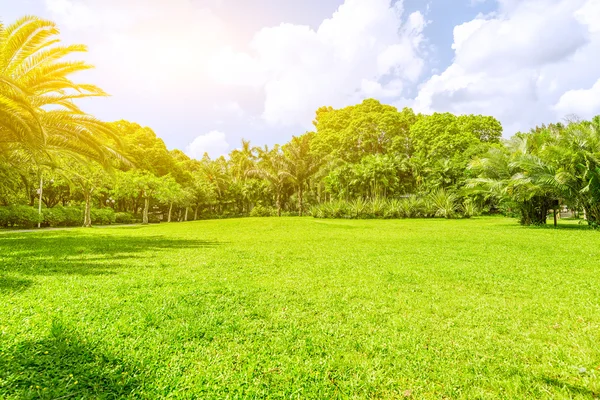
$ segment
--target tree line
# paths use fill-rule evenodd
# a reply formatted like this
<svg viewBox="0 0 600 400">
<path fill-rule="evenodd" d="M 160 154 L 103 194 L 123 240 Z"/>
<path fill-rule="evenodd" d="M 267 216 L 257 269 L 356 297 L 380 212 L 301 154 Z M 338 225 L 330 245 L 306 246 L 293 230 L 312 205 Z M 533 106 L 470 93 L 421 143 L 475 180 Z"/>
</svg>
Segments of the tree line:
<svg viewBox="0 0 600 400">
<path fill-rule="evenodd" d="M 33 220 L 47 225 L 125 222 L 181 221 L 241 216 L 304 215 L 339 218 L 466 217 L 482 212 L 516 213 L 523 224 L 544 224 L 549 211 L 561 204 L 583 211 L 590 224 L 597 224 L 600 217 L 600 116 L 590 121 L 573 121 L 534 128 L 503 141 L 501 123 L 491 116 L 442 114 L 424 115 L 407 108 L 401 110 L 372 99 L 344 108 L 323 107 L 316 111 L 314 130 L 292 138 L 284 145 L 258 147 L 245 140 L 225 157 L 192 159 L 179 150 L 169 150 L 151 129 L 129 121 L 101 122 L 75 105 L 79 98 L 106 96 L 99 87 L 72 82 L 70 75 L 92 67 L 72 59 L 72 53 L 86 51 L 83 45 L 60 46 L 58 29 L 53 22 L 29 16 L 0 28 L 0 225 L 25 225 Z"/>
</svg>

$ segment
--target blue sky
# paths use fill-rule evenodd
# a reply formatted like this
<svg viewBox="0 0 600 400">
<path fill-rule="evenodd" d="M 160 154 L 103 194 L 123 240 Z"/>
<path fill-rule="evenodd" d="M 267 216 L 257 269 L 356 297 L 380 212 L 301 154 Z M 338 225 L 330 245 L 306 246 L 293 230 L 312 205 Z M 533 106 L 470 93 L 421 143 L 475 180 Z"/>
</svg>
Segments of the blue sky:
<svg viewBox="0 0 600 400">
<path fill-rule="evenodd" d="M 502 121 L 507 136 L 540 123 L 559 120 L 572 113 L 587 118 L 600 113 L 600 31 L 595 23 L 600 17 L 600 2 L 593 0 L 261 0 L 0 0 L 1 18 L 6 24 L 27 13 L 52 19 L 59 24 L 64 42 L 88 44 L 89 52 L 81 57 L 97 67 L 76 79 L 99 85 L 111 94 L 111 98 L 87 100 L 82 106 L 89 112 L 105 120 L 127 119 L 152 127 L 170 148 L 179 148 L 198 158 L 205 150 L 215 157 L 237 147 L 242 137 L 257 145 L 281 143 L 310 129 L 314 111 L 323 104 L 341 108 L 371 96 L 398 107 L 410 106 L 421 112 L 444 111 L 493 115 Z"/>
</svg>

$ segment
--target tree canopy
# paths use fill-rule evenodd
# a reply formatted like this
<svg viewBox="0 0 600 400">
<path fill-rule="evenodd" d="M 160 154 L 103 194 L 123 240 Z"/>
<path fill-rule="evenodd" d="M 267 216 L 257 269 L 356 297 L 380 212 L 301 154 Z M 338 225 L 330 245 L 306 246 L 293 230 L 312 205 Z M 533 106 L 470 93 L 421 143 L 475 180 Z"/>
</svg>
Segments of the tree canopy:
<svg viewBox="0 0 600 400">
<path fill-rule="evenodd" d="M 77 104 L 81 98 L 106 96 L 105 92 L 93 85 L 73 82 L 71 75 L 93 67 L 72 57 L 87 50 L 83 45 L 61 45 L 58 28 L 53 22 L 35 17 L 24 17 L 7 26 L 0 27 L 0 205 L 34 205 L 41 200 L 43 207 L 82 206 L 85 226 L 92 224 L 92 208 L 108 208 L 145 222 L 161 217 L 168 221 L 247 215 L 304 214 L 313 206 L 341 201 L 352 202 L 359 210 L 365 201 L 412 199 L 414 205 L 425 200 L 439 206 L 440 212 L 420 211 L 406 214 L 455 216 L 457 204 L 471 216 L 473 209 L 517 213 L 523 224 L 545 224 L 548 212 L 559 204 L 582 210 L 590 224 L 597 224 L 600 219 L 600 115 L 591 120 L 543 125 L 504 141 L 502 125 L 492 116 L 437 113 L 426 115 L 384 104 L 375 99 L 366 99 L 359 104 L 338 109 L 326 106 L 316 110 L 313 131 L 298 134 L 282 145 L 255 147 L 247 139 L 225 157 L 192 159 L 180 150 L 170 150 L 152 129 L 127 120 L 105 123 L 84 112 Z"/>
</svg>

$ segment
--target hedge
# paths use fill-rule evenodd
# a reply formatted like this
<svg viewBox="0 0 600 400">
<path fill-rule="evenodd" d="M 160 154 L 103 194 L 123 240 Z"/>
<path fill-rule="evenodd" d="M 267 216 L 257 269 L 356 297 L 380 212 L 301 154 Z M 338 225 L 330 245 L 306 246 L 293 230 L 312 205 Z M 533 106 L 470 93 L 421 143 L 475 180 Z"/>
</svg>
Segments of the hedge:
<svg viewBox="0 0 600 400">
<path fill-rule="evenodd" d="M 39 217 L 37 208 L 29 206 L 16 205 L 16 206 L 0 207 L 0 227 L 29 228 L 35 227 L 38 223 Z M 51 208 L 43 208 L 41 222 L 44 227 L 58 227 L 81 226 L 83 223 L 83 209 L 79 207 L 69 207 L 58 206 Z M 131 223 L 135 222 L 132 215 L 127 213 L 115 213 L 112 208 L 105 208 L 101 209 L 91 209 L 92 223 L 98 225 L 108 225 L 116 222 L 121 223 Z M 117 222 L 117 214 L 121 217 Z"/>
</svg>

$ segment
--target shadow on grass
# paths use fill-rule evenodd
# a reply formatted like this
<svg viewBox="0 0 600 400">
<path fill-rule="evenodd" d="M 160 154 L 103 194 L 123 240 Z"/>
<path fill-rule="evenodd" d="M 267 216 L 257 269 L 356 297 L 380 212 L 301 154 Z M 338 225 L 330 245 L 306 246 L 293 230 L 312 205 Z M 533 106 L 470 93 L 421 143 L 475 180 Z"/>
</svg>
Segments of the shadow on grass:
<svg viewBox="0 0 600 400">
<path fill-rule="evenodd" d="M 0 276 L 0 293 L 15 292 L 28 288 L 32 283 L 32 281 L 24 279 L 2 276 Z"/>
<path fill-rule="evenodd" d="M 600 396 L 600 391 L 596 391 L 585 387 L 571 384 L 560 380 L 555 378 L 547 377 L 543 377 L 542 381 L 547 384 L 554 387 L 567 390 L 570 394 L 575 395 L 580 395 L 593 398 Z"/>
<path fill-rule="evenodd" d="M 548 221 L 546 225 L 534 225 L 526 226 L 525 228 L 531 229 L 554 230 L 556 229 L 561 230 L 574 230 L 595 231 L 599 230 L 587 224 L 587 222 L 579 223 L 563 223 L 559 222 L 556 227 L 554 225 L 552 221 Z"/>
<path fill-rule="evenodd" d="M 165 251 L 174 251 L 178 249 L 193 248 L 199 249 L 216 247 L 219 242 L 157 236 L 122 236 L 101 234 L 97 233 L 93 234 L 70 231 L 56 231 L 45 234 L 18 234 L 0 237 L 0 272 L 6 272 L 27 275 L 74 274 L 85 275 L 99 275 L 114 274 L 116 270 L 134 265 L 139 268 L 141 264 L 130 261 L 142 259 L 146 260 L 145 265 L 151 267 L 158 265 L 164 266 L 156 256 L 156 252 Z"/>
<path fill-rule="evenodd" d="M 100 352 L 73 333 L 59 321 L 54 321 L 49 336 L 41 340 L 21 342 L 8 349 L 0 349 L 0 398 L 39 399 L 96 398 L 132 398 L 141 397 L 143 372 L 139 367 L 111 355 Z"/>
</svg>

